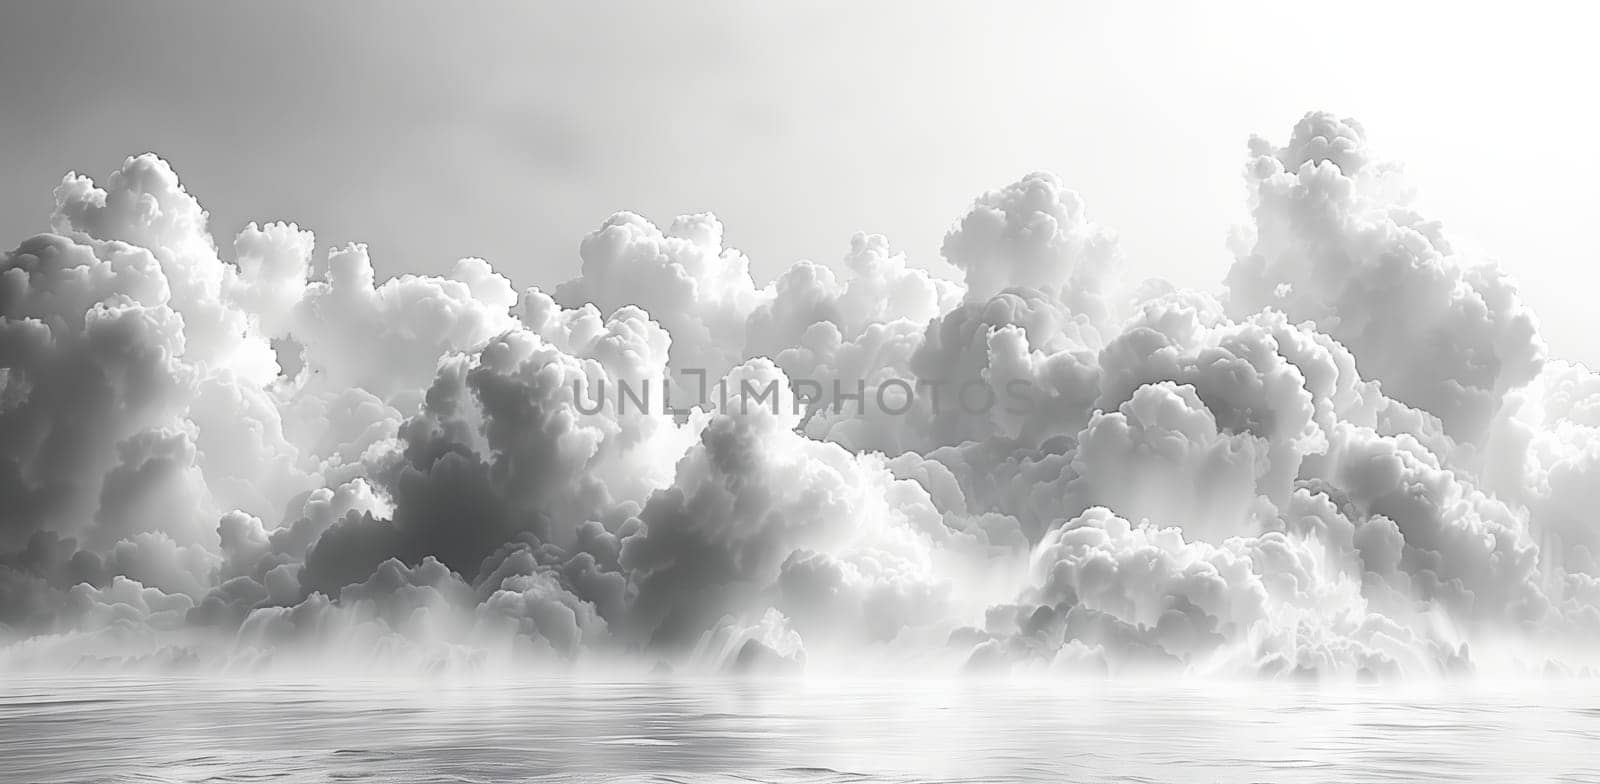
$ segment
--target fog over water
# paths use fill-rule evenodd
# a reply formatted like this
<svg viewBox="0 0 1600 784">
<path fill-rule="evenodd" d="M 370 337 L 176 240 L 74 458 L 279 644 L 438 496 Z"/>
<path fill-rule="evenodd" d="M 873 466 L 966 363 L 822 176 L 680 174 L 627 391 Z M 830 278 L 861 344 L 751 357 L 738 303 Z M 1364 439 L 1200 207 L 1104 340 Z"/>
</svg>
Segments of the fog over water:
<svg viewBox="0 0 1600 784">
<path fill-rule="evenodd" d="M 1451 241 L 1455 230 L 1419 213 L 1403 168 L 1371 147 L 1359 121 L 1317 111 L 1239 144 L 1250 221 L 1230 232 L 1231 269 L 1203 291 L 1126 278 L 1119 238 L 1058 175 L 1040 172 L 997 183 L 952 220 L 940 251 L 961 279 L 939 279 L 878 234 L 838 238 L 839 258 L 799 262 L 761 285 L 714 215 L 611 215 L 578 242 L 582 268 L 570 281 L 510 281 L 485 259 L 461 258 L 446 275 L 378 279 L 365 245 L 324 246 L 301 224 L 215 226 L 168 160 L 139 154 L 105 177 L 65 176 L 49 224 L 0 257 L 0 662 L 8 671 L 545 673 L 614 671 L 1087 675 L 1150 673 L 1341 682 L 1422 680 L 1464 674 L 1592 674 L 1600 625 L 1600 374 L 1548 355 L 1536 317 L 1518 295 L 1513 247 L 1506 270 Z M 704 379 L 717 391 L 689 411 L 621 404 L 606 389 L 689 387 Z"/>
</svg>

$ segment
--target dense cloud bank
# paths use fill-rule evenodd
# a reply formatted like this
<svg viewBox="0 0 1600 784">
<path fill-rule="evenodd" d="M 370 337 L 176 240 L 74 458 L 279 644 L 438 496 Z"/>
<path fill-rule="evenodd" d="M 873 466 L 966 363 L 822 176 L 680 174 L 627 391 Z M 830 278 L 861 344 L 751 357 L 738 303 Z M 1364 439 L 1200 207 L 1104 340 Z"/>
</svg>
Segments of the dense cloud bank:
<svg viewBox="0 0 1600 784">
<path fill-rule="evenodd" d="M 965 279 L 944 281 L 908 263 L 881 235 L 851 237 L 838 267 L 802 260 L 762 287 L 713 215 L 681 216 L 664 228 L 630 212 L 613 215 L 581 242 L 581 275 L 550 289 L 518 289 L 483 259 L 460 259 L 446 275 L 377 279 L 363 245 L 318 250 L 311 233 L 292 224 L 249 225 L 219 248 L 200 205 L 159 157 L 133 157 L 101 184 L 73 173 L 58 187 L 50 228 L 0 257 L 0 658 L 5 667 L 556 669 L 587 666 L 786 672 L 823 670 L 1124 672 L 1168 668 L 1207 674 L 1348 678 L 1431 675 L 1489 669 L 1586 672 L 1600 659 L 1600 375 L 1546 357 L 1536 322 L 1503 272 L 1453 246 L 1442 227 L 1413 208 L 1401 168 L 1376 157 L 1355 121 L 1311 113 L 1281 146 L 1254 138 L 1244 168 L 1253 221 L 1234 233 L 1235 262 L 1215 291 L 1126 280 L 1116 238 L 1056 176 L 1037 172 L 978 197 L 945 237 L 943 253 Z"/>
</svg>

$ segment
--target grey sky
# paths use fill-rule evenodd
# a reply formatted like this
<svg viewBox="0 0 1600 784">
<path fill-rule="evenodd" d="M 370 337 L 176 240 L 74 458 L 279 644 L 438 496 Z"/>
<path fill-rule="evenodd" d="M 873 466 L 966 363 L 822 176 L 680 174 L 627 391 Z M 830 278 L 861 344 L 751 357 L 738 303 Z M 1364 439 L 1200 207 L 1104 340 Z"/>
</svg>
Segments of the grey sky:
<svg viewBox="0 0 1600 784">
<path fill-rule="evenodd" d="M 1586 141 L 1600 116 L 1589 96 L 1600 57 L 1582 36 L 1590 27 L 1553 6 L 1517 5 L 1516 14 L 1456 7 L 1396 9 L 1372 2 L 1292 9 L 1279 2 L 1196 7 L 1117 4 L 673 4 L 305 3 L 9 3 L 0 14 L 0 245 L 46 228 L 53 186 L 70 168 L 101 178 L 127 155 L 152 149 L 167 158 L 209 210 L 222 245 L 248 220 L 290 219 L 317 231 L 319 245 L 367 241 L 381 272 L 441 270 L 461 255 L 484 255 L 521 285 L 551 286 L 576 272 L 578 239 L 616 209 L 632 209 L 663 223 L 679 212 L 716 211 L 763 281 L 798 257 L 837 261 L 856 229 L 885 233 L 917 263 L 943 269 L 936 252 L 944 232 L 975 195 L 1037 168 L 1054 170 L 1084 195 L 1095 218 L 1120 230 L 1133 276 L 1162 275 L 1188 285 L 1215 285 L 1228 265 L 1222 238 L 1244 210 L 1240 169 L 1251 132 L 1282 141 L 1303 111 L 1320 107 L 1361 119 L 1381 153 L 1407 162 L 1427 210 L 1504 262 L 1541 316 L 1555 355 L 1600 364 L 1586 292 L 1600 282 L 1588 229 L 1600 207 L 1600 154 Z"/>
</svg>

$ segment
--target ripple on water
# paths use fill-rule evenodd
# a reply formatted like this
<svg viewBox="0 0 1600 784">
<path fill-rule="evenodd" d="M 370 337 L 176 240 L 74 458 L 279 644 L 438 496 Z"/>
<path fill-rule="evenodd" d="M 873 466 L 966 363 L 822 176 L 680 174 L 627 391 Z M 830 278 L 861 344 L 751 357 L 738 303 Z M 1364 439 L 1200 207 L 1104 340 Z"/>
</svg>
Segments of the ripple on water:
<svg viewBox="0 0 1600 784">
<path fill-rule="evenodd" d="M 888 685 L 818 685 L 711 681 L 596 684 L 560 682 L 470 686 L 360 687 L 317 684 L 248 684 L 198 679 L 23 679 L 0 684 L 0 780 L 45 784 L 92 782 L 470 782 L 779 782 L 783 784 L 1009 782 L 1342 782 L 1347 781 L 1600 782 L 1600 759 L 1590 760 L 1600 736 L 1599 692 L 1587 685 L 1552 687 L 1546 691 L 1404 699 L 1378 690 L 1322 695 L 1265 688 L 1236 690 L 1106 686 L 1089 689 L 958 683 L 943 691 Z"/>
</svg>

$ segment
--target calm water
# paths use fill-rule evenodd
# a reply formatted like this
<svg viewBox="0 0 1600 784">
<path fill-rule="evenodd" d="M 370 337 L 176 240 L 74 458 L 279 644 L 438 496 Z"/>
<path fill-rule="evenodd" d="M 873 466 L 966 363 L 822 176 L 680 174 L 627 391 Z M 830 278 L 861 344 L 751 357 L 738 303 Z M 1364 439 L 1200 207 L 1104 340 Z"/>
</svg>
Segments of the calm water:
<svg viewBox="0 0 1600 784">
<path fill-rule="evenodd" d="M 240 683 L 206 679 L 0 678 L 0 780 L 7 782 L 647 782 L 871 782 L 952 781 L 1129 782 L 1376 782 L 1381 781 L 1600 782 L 1600 689 L 1592 684 L 1544 684 L 1532 687 L 1440 686 L 1404 691 L 1378 687 L 1334 693 L 1279 686 L 1158 687 L 967 683 L 885 685 L 684 681 L 613 684 L 554 682 L 504 685 Z"/>
</svg>

